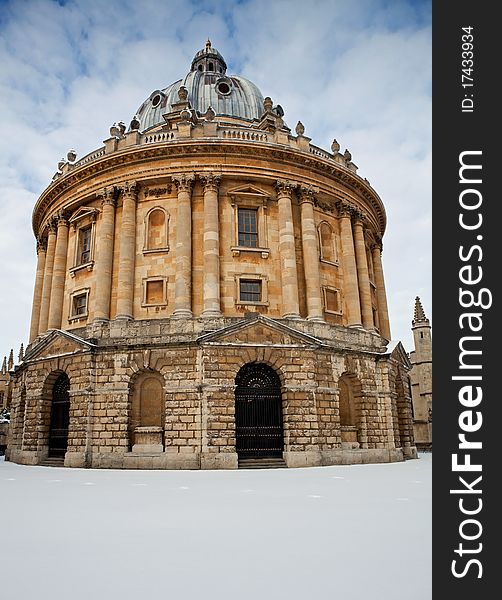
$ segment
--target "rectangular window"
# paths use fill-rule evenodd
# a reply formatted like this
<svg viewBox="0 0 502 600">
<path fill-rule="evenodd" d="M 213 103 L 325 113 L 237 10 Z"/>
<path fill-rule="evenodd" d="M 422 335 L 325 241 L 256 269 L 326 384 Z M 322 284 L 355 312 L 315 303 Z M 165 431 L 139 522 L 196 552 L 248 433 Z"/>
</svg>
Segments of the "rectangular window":
<svg viewBox="0 0 502 600">
<path fill-rule="evenodd" d="M 257 248 L 258 246 L 257 209 L 239 208 L 238 211 L 238 246 Z"/>
<path fill-rule="evenodd" d="M 336 290 L 325 289 L 325 305 L 326 311 L 331 312 L 340 312 L 338 294 Z"/>
<path fill-rule="evenodd" d="M 158 280 L 154 281 L 146 281 L 146 304 L 152 305 L 156 304 L 160 304 L 164 302 L 164 280 Z"/>
<path fill-rule="evenodd" d="M 240 286 L 239 293 L 239 298 L 241 302 L 261 302 L 262 296 L 262 282 L 259 280 L 240 280 L 239 285 Z"/>
<path fill-rule="evenodd" d="M 73 296 L 72 303 L 72 316 L 77 317 L 75 316 L 85 315 L 87 311 L 87 293 L 84 293 Z"/>
<path fill-rule="evenodd" d="M 77 261 L 77 265 L 82 265 L 90 262 L 91 258 L 91 240 L 92 226 L 87 226 L 89 227 L 82 228 L 78 230 L 78 242 Z"/>
</svg>

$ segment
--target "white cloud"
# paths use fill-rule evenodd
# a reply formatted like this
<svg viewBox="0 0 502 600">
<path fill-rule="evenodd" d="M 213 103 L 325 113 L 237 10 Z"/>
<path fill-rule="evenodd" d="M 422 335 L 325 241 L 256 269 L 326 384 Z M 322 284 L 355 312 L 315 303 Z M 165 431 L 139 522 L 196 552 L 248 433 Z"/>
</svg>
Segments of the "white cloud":
<svg viewBox="0 0 502 600">
<path fill-rule="evenodd" d="M 415 294 L 421 295 L 426 312 L 431 317 L 431 71 L 430 4 L 413 2 L 313 0 L 309 2 L 254 0 L 242 1 L 122 1 L 72 0 L 61 4 L 47 0 L 29 0 L 4 2 L 0 28 L 0 104 L 3 123 L 0 139 L 0 192 L 3 202 L 0 217 L 0 283 L 0 353 L 27 341 L 36 258 L 30 214 L 37 197 L 49 183 L 59 160 L 72 147 L 80 157 L 101 145 L 114 121 L 128 122 L 143 100 L 152 92 L 184 76 L 196 51 L 210 38 L 228 62 L 230 71 L 248 77 L 285 109 L 285 120 L 292 129 L 300 119 L 315 144 L 329 149 L 333 137 L 350 150 L 362 176 L 368 178 L 386 205 L 389 225 L 384 240 L 384 263 L 393 334 L 411 350 L 410 324 Z"/>
</svg>

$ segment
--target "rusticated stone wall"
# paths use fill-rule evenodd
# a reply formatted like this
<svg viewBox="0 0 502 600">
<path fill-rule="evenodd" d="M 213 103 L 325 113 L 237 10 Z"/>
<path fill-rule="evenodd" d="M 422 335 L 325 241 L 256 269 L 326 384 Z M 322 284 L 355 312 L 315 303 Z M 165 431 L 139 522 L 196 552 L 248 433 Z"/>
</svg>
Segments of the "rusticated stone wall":
<svg viewBox="0 0 502 600">
<path fill-rule="evenodd" d="M 415 455 L 410 398 L 406 384 L 407 370 L 393 354 L 338 348 L 335 340 L 316 338 L 290 325 L 297 321 L 279 322 L 262 316 L 237 321 L 220 321 L 217 330 L 196 334 L 192 320 L 169 322 L 169 335 L 161 335 L 161 324 L 155 320 L 148 344 L 142 338 L 146 324 L 131 322 L 120 325 L 121 337 L 113 337 L 113 323 L 90 329 L 87 333 L 99 333 L 100 337 L 81 337 L 55 331 L 27 350 L 26 359 L 15 373 L 11 435 L 8 453 L 9 460 L 29 464 L 39 464 L 47 458 L 53 384 L 61 373 L 66 373 L 70 381 L 70 422 L 65 465 L 79 467 L 134 468 L 237 468 L 235 417 L 235 379 L 242 366 L 249 363 L 266 363 L 278 374 L 281 384 L 285 463 L 290 467 L 350 463 L 395 461 Z M 159 382 L 161 401 L 158 420 L 140 423 L 137 383 L 148 377 Z M 349 427 L 341 427 L 339 406 L 341 380 L 350 387 L 355 422 Z"/>
</svg>

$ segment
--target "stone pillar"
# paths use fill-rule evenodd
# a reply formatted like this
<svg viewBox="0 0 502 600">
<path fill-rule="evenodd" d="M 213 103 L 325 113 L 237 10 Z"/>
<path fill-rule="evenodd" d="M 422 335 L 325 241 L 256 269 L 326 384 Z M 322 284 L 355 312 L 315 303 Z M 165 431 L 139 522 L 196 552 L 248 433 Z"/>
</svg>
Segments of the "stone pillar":
<svg viewBox="0 0 502 600">
<path fill-rule="evenodd" d="M 37 337 L 39 329 L 39 324 L 41 307 L 42 293 L 46 255 L 47 244 L 46 240 L 39 239 L 37 242 L 37 265 L 34 289 L 33 297 L 31 321 L 29 341 L 30 343 Z"/>
<path fill-rule="evenodd" d="M 116 319 L 129 320 L 133 320 L 133 310 L 135 267 L 136 245 L 136 210 L 137 188 L 136 182 L 126 182 L 122 189 L 122 198 L 123 202 L 122 211 L 122 218 L 120 236 L 118 274 L 117 304 Z"/>
<path fill-rule="evenodd" d="M 43 281 L 41 303 L 39 324 L 38 333 L 40 334 L 47 331 L 52 282 L 56 236 L 57 226 L 55 221 L 51 220 L 48 225 L 48 232 L 47 247 Z"/>
<path fill-rule="evenodd" d="M 191 210 L 191 199 L 192 189 L 196 175 L 192 173 L 173 176 L 172 179 L 177 188 L 176 246 L 175 249 L 175 308 L 173 314 L 173 318 L 188 318 L 192 317 L 191 302 L 192 254 L 192 246 L 191 223 L 192 219 Z"/>
<path fill-rule="evenodd" d="M 302 242 L 307 301 L 307 319 L 319 321 L 323 321 L 323 311 L 321 293 L 319 260 L 318 239 L 314 216 L 314 190 L 310 187 L 302 186 L 300 192 Z"/>
<path fill-rule="evenodd" d="M 100 221 L 97 223 L 96 248 L 96 265 L 95 269 L 96 277 L 94 307 L 94 321 L 104 321 L 110 319 L 110 307 L 112 279 L 114 239 L 115 221 L 115 189 L 111 187 L 102 190 L 99 195 L 102 199 L 102 212 Z"/>
<path fill-rule="evenodd" d="M 292 210 L 292 194 L 295 184 L 289 181 L 283 180 L 277 180 L 276 185 L 278 204 L 279 240 L 279 249 L 283 306 L 283 317 L 288 318 L 300 318 L 299 311 L 299 302 L 297 269 L 294 232 Z"/>
<path fill-rule="evenodd" d="M 64 298 L 64 293 L 66 274 L 66 268 L 68 245 L 69 224 L 65 214 L 60 212 L 57 218 L 57 232 L 55 248 L 52 280 L 50 304 L 48 322 L 48 329 L 60 329 L 62 321 L 62 313 Z"/>
<path fill-rule="evenodd" d="M 362 326 L 357 275 L 357 270 L 351 222 L 351 209 L 346 203 L 339 203 L 340 225 L 340 231 L 342 255 L 345 306 L 347 313 L 347 326 Z"/>
<path fill-rule="evenodd" d="M 204 226 L 203 249 L 204 262 L 203 285 L 203 317 L 215 317 L 221 315 L 220 304 L 220 279 L 219 244 L 218 189 L 221 177 L 212 173 L 208 173 L 201 175 L 201 180 L 203 184 L 204 198 Z"/>
<path fill-rule="evenodd" d="M 353 228 L 358 281 L 359 288 L 362 322 L 364 329 L 374 329 L 373 313 L 372 309 L 371 292 L 365 242 L 363 221 L 361 215 L 357 215 L 354 221 Z"/>
<path fill-rule="evenodd" d="M 376 291 L 378 313 L 380 334 L 387 340 L 391 340 L 390 324 L 389 320 L 386 294 L 384 276 L 381 255 L 382 248 L 381 244 L 374 244 L 372 248 L 373 265 Z"/>
</svg>

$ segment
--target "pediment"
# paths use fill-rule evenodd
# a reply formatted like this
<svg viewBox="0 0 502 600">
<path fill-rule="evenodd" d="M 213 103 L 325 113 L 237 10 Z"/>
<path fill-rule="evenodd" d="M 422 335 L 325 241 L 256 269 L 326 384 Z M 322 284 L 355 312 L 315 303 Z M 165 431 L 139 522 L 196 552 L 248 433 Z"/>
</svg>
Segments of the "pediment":
<svg viewBox="0 0 502 600">
<path fill-rule="evenodd" d="M 90 207 L 81 207 L 75 211 L 69 220 L 69 224 L 73 224 L 89 216 L 92 220 L 95 220 L 97 215 L 100 211 L 96 208 Z"/>
<path fill-rule="evenodd" d="M 96 345 L 73 334 L 59 330 L 52 330 L 37 342 L 29 348 L 25 354 L 23 361 L 37 360 L 45 358 L 50 358 L 69 355 L 81 352 L 89 351 L 92 348 L 96 347 Z"/>
<path fill-rule="evenodd" d="M 198 338 L 199 343 L 206 343 L 227 345 L 228 344 L 251 345 L 253 346 L 258 345 L 303 346 L 317 347 L 323 343 L 314 337 L 296 330 L 273 319 L 260 315 L 256 317 L 246 318 L 239 322 L 213 332 L 203 335 Z"/>
<path fill-rule="evenodd" d="M 270 198 L 269 194 L 259 188 L 252 185 L 246 184 L 247 185 L 240 186 L 231 190 L 229 190 L 228 195 L 234 200 L 239 199 L 249 199 L 262 200 L 265 202 Z"/>
<path fill-rule="evenodd" d="M 403 346 L 402 342 L 399 341 L 394 343 L 392 349 L 390 343 L 388 349 L 388 350 L 391 357 L 397 360 L 403 364 L 403 365 L 409 369 L 411 369 L 412 365 L 410 361 L 409 357 Z"/>
</svg>

